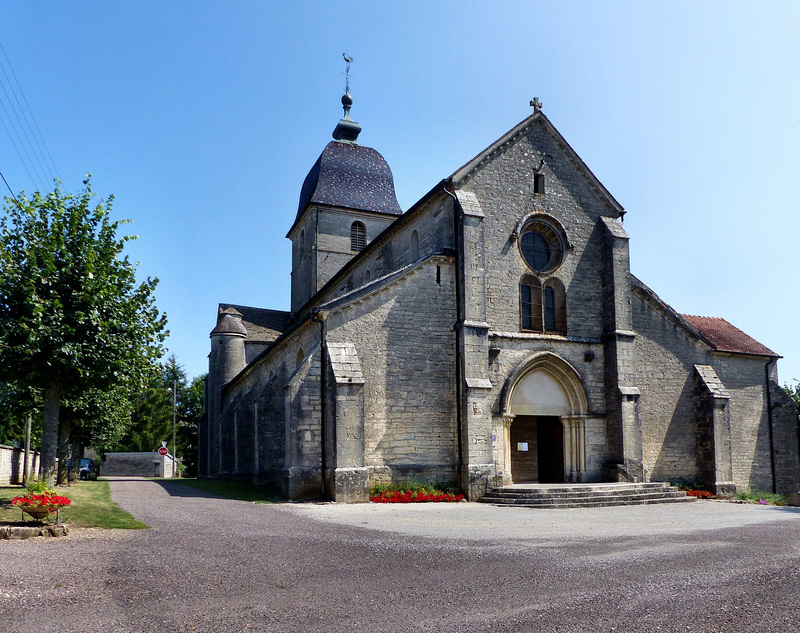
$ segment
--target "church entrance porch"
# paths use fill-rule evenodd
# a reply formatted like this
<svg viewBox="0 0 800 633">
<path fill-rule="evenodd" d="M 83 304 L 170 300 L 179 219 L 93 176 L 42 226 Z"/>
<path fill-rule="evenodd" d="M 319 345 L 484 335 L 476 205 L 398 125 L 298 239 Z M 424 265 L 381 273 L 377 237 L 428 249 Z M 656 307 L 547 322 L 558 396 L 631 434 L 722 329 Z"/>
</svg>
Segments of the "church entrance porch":
<svg viewBox="0 0 800 633">
<path fill-rule="evenodd" d="M 514 418 L 510 429 L 511 477 L 513 483 L 529 482 L 552 483 L 560 483 L 565 481 L 564 457 L 564 428 L 560 419 L 555 416 L 533 416 L 521 415 Z"/>
<path fill-rule="evenodd" d="M 588 410 L 586 394 L 579 373 L 560 356 L 549 352 L 535 352 L 524 361 L 509 375 L 501 397 L 501 411 L 503 418 L 503 463 L 501 480 L 507 483 L 531 482 L 548 483 L 581 482 L 586 480 L 586 421 Z"/>
</svg>

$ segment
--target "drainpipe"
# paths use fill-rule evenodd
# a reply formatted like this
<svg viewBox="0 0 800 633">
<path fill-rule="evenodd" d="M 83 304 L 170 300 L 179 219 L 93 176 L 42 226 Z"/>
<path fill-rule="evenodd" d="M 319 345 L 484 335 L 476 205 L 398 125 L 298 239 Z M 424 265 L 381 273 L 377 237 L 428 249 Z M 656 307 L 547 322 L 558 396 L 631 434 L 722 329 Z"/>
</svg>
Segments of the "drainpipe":
<svg viewBox="0 0 800 633">
<path fill-rule="evenodd" d="M 455 268 L 456 290 L 456 315 L 457 319 L 453 326 L 455 335 L 456 381 L 457 446 L 458 463 L 457 468 L 457 485 L 463 492 L 462 481 L 463 459 L 462 434 L 462 415 L 463 407 L 462 403 L 463 381 L 462 356 L 460 346 L 460 334 L 463 327 L 462 303 L 461 298 L 463 287 L 459 266 L 462 251 L 460 233 L 459 215 L 460 205 L 456 196 L 447 189 L 447 182 L 442 190 L 453 199 L 453 220 L 454 238 L 456 249 L 456 264 Z"/>
<path fill-rule="evenodd" d="M 321 367 L 320 380 L 321 431 L 321 493 L 323 498 L 327 497 L 327 484 L 326 480 L 327 462 L 327 448 L 326 435 L 327 419 L 326 400 L 327 382 L 326 377 L 327 373 L 326 369 L 327 365 L 326 332 L 324 319 L 319 317 L 320 313 L 319 308 L 314 308 L 311 312 L 311 320 L 320 325 L 320 363 Z"/>
<path fill-rule="evenodd" d="M 772 492 L 777 494 L 774 449 L 773 420 L 770 384 L 770 366 L 776 359 L 769 359 L 765 366 L 766 394 L 768 421 L 768 432 L 770 451 L 770 462 L 772 482 Z"/>
</svg>

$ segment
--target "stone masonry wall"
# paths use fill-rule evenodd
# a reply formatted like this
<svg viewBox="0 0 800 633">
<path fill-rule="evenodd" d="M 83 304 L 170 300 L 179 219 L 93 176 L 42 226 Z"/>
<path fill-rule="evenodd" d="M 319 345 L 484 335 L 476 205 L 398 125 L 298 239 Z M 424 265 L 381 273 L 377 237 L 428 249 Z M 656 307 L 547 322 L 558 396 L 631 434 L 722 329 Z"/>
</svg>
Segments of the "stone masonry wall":
<svg viewBox="0 0 800 633">
<path fill-rule="evenodd" d="M 316 289 L 316 255 L 314 230 L 316 223 L 316 213 L 312 209 L 306 212 L 301 222 L 289 235 L 292 241 L 291 301 L 291 310 L 295 311 L 308 301 Z"/>
<path fill-rule="evenodd" d="M 319 298 L 320 302 L 330 301 L 392 272 L 435 253 L 441 253 L 444 249 L 453 247 L 452 228 L 452 212 L 450 207 L 440 201 L 432 200 L 424 210 L 418 210 L 413 222 L 407 222 L 399 229 L 395 228 L 375 238 L 376 248 L 364 257 L 345 279 L 336 288 L 332 288 Z M 412 253 L 411 244 L 414 231 L 417 235 L 417 253 Z"/>
<path fill-rule="evenodd" d="M 730 422 L 731 456 L 733 480 L 738 488 L 772 490 L 772 470 L 765 366 L 769 358 L 717 352 L 695 338 L 670 315 L 640 293 L 634 292 L 632 304 L 636 341 L 636 385 L 641 391 L 639 405 L 642 422 L 645 465 L 653 480 L 701 477 L 708 468 L 706 463 L 698 464 L 698 425 L 708 424 L 703 411 L 696 411 L 693 396 L 697 383 L 695 364 L 711 365 L 730 396 L 727 413 Z M 787 455 L 786 466 L 782 472 L 790 481 L 793 476 L 792 455 Z M 774 418 L 775 433 L 784 433 L 786 424 Z"/>
<path fill-rule="evenodd" d="M 540 122 L 535 122 L 530 128 L 486 160 L 460 187 L 474 193 L 485 216 L 483 231 L 485 259 L 486 319 L 490 327 L 489 375 L 492 385 L 491 394 L 495 464 L 503 460 L 502 425 L 499 408 L 500 396 L 508 375 L 533 352 L 547 350 L 564 357 L 579 373 L 588 399 L 590 416 L 586 421 L 587 478 L 599 480 L 604 459 L 606 402 L 604 376 L 602 278 L 604 251 L 604 231 L 598 220 L 603 215 L 616 216 L 616 212 L 592 190 L 583 175 Z M 512 235 L 520 226 L 520 222 L 534 213 L 548 214 L 563 226 L 568 243 L 561 265 L 552 272 L 537 275 L 543 281 L 552 276 L 562 281 L 566 290 L 567 336 L 522 333 L 519 282 L 524 274 L 532 274 L 521 254 L 519 240 Z M 545 194 L 534 193 L 534 173 L 544 174 Z"/>
<path fill-rule="evenodd" d="M 366 229 L 366 243 L 369 244 L 395 220 L 395 216 L 378 215 L 351 211 L 340 211 L 335 209 L 321 208 L 319 212 L 318 238 L 318 262 L 317 266 L 318 274 L 316 290 L 320 289 L 328 281 L 348 262 L 358 253 L 351 250 L 351 225 L 356 221 L 362 222 Z"/>
<path fill-rule="evenodd" d="M 772 491 L 772 473 L 769 434 L 769 422 L 767 410 L 766 379 L 765 365 L 768 359 L 761 357 L 714 353 L 711 363 L 731 397 L 729 404 L 730 412 L 733 481 L 738 488 L 754 489 Z"/>
<path fill-rule="evenodd" d="M 23 479 L 24 463 L 25 454 L 24 449 L 4 445 L 0 445 L 0 486 L 4 486 L 21 484 Z M 38 452 L 31 450 L 28 455 L 28 472 L 35 477 L 38 472 L 40 457 Z"/>
<path fill-rule="evenodd" d="M 567 332 L 569 336 L 599 339 L 602 333 L 602 279 L 603 236 L 598 223 L 598 217 L 613 214 L 590 188 L 575 166 L 570 163 L 548 132 L 537 122 L 522 137 L 490 158 L 462 187 L 475 193 L 486 216 L 485 229 L 487 320 L 495 331 L 520 332 L 519 281 L 529 271 L 519 251 L 519 240 L 513 241 L 511 236 L 519 221 L 532 212 L 545 212 L 561 222 L 573 249 L 567 251 L 562 265 L 551 273 L 565 284 L 567 299 Z M 545 154 L 547 158 L 540 172 L 545 176 L 545 194 L 536 194 L 533 190 L 534 168 Z"/>
<path fill-rule="evenodd" d="M 667 480 L 671 478 L 693 479 L 698 476 L 696 446 L 696 425 L 694 405 L 694 392 L 696 381 L 695 364 L 708 364 L 711 350 L 704 344 L 698 341 L 668 314 L 637 293 L 632 293 L 632 313 L 634 329 L 638 333 L 634 343 L 635 355 L 635 386 L 640 389 L 639 408 L 642 425 L 643 455 L 644 468 L 652 480 Z"/>
<path fill-rule="evenodd" d="M 222 472 L 228 476 L 252 478 L 256 482 L 278 485 L 285 465 L 286 441 L 286 409 L 287 385 L 298 370 L 298 352 L 302 351 L 305 359 L 319 348 L 319 326 L 309 321 L 294 332 L 267 355 L 262 358 L 225 390 L 222 415 L 223 435 L 226 447 L 222 461 Z M 300 397 L 306 406 L 300 408 L 301 413 L 310 418 L 303 423 L 312 426 L 318 418 L 311 395 L 304 392 Z M 305 439 L 304 428 L 299 431 L 295 427 L 292 432 Z M 312 444 L 319 441 L 318 432 L 311 439 Z"/>
<path fill-rule="evenodd" d="M 366 463 L 371 469 L 371 482 L 415 479 L 453 482 L 456 472 L 455 365 L 454 352 L 455 336 L 451 328 L 455 319 L 453 258 L 433 257 L 380 290 L 331 313 L 328 319 L 328 341 L 341 343 L 352 342 L 356 347 L 364 375 L 365 437 Z"/>
</svg>

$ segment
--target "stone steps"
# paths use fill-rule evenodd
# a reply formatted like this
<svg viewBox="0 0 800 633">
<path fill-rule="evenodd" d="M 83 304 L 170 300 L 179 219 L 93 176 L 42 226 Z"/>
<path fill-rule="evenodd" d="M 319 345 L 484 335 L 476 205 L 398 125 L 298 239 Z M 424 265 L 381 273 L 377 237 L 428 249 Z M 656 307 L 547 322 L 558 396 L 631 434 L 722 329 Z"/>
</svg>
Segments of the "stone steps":
<svg viewBox="0 0 800 633">
<path fill-rule="evenodd" d="M 504 507 L 559 508 L 596 507 L 628 505 L 643 505 L 659 503 L 677 503 L 692 502 L 697 500 L 674 487 L 662 482 L 650 483 L 587 484 L 583 485 L 564 484 L 560 485 L 534 484 L 518 484 L 490 490 L 480 501 Z"/>
</svg>

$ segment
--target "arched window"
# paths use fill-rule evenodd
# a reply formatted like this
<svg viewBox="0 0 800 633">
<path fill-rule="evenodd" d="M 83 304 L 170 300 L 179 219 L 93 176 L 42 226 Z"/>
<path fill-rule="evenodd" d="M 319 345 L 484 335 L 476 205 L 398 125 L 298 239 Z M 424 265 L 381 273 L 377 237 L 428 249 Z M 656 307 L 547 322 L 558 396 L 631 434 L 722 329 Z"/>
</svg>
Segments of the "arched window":
<svg viewBox="0 0 800 633">
<path fill-rule="evenodd" d="M 544 285 L 544 332 L 549 333 L 567 334 L 566 319 L 566 299 L 564 285 L 558 278 L 549 278 Z"/>
<path fill-rule="evenodd" d="M 365 278 L 366 281 L 370 281 L 371 279 L 371 272 L 368 268 L 366 271 Z"/>
<path fill-rule="evenodd" d="M 541 284 L 537 278 L 531 275 L 524 275 L 520 282 L 520 298 L 521 330 L 542 332 L 542 289 Z"/>
<path fill-rule="evenodd" d="M 524 275 L 520 282 L 520 305 L 521 327 L 522 331 L 566 335 L 567 331 L 566 322 L 566 298 L 564 284 L 556 278 L 549 278 L 542 284 L 534 275 Z"/>
<path fill-rule="evenodd" d="M 419 240 L 418 233 L 415 229 L 411 234 L 409 251 L 410 257 L 410 261 L 413 262 L 417 261 L 419 258 Z"/>
<path fill-rule="evenodd" d="M 300 366 L 304 360 L 305 356 L 304 352 L 301 347 L 297 352 L 296 363 L 296 367 L 300 368 Z"/>
<path fill-rule="evenodd" d="M 366 244 L 366 228 L 363 222 L 357 221 L 352 223 L 351 228 L 351 251 L 359 252 L 365 248 Z"/>
<path fill-rule="evenodd" d="M 544 288 L 544 321 L 545 331 L 555 331 L 555 298 L 552 286 L 548 286 Z"/>
</svg>

